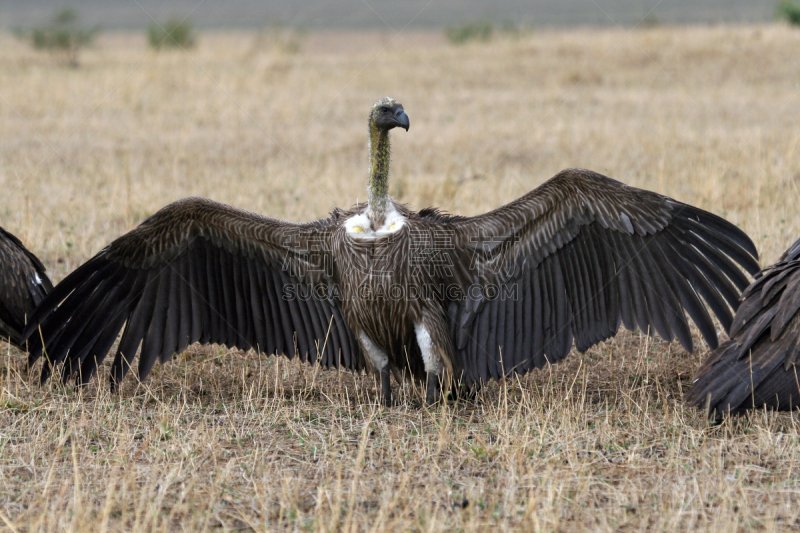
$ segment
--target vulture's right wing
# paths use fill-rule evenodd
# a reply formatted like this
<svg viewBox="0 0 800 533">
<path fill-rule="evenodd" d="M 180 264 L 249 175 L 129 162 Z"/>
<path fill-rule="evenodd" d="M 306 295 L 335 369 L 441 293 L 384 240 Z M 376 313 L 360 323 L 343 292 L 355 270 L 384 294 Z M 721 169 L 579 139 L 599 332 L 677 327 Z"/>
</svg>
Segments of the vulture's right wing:
<svg viewBox="0 0 800 533">
<path fill-rule="evenodd" d="M 280 221 L 200 198 L 189 198 L 168 205 L 127 234 L 119 238 L 62 281 L 37 309 L 23 335 L 29 340 L 31 365 L 44 353 L 49 363 L 43 367 L 42 381 L 46 380 L 55 365 L 63 362 L 62 379 L 67 379 L 77 371 L 83 383 L 89 380 L 125 325 L 112 370 L 112 383 L 119 383 L 126 373 L 141 343 L 139 378 L 144 379 L 156 361 L 165 362 L 194 342 L 225 344 L 243 349 L 255 348 L 266 354 L 300 355 L 304 360 L 354 370 L 363 369 L 363 356 L 344 319 L 332 282 L 329 245 L 335 222 L 331 219 L 302 224 Z"/>
</svg>

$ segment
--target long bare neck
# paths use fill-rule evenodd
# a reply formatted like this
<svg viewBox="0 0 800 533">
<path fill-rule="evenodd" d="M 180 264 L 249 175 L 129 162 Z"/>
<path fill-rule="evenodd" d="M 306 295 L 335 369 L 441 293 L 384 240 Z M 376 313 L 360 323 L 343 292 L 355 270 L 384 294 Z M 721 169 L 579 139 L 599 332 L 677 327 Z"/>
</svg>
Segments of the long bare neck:
<svg viewBox="0 0 800 533">
<path fill-rule="evenodd" d="M 377 216 L 382 216 L 386 211 L 389 202 L 388 189 L 389 172 L 391 155 L 390 150 L 389 134 L 388 130 L 377 128 L 370 124 L 370 172 L 368 189 L 369 193 L 368 202 L 370 211 Z"/>
</svg>

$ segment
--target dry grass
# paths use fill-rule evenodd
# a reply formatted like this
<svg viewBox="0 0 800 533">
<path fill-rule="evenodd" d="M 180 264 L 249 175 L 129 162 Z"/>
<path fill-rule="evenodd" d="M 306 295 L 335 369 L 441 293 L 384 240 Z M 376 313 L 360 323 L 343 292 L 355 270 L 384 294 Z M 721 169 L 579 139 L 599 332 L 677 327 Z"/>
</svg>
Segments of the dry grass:
<svg viewBox="0 0 800 533">
<path fill-rule="evenodd" d="M 192 52 L 152 53 L 140 37 L 108 36 L 82 58 L 81 69 L 62 69 L 6 36 L 0 37 L 0 171 L 3 226 L 20 236 L 58 279 L 170 200 L 198 194 L 288 220 L 310 219 L 365 197 L 367 110 L 378 97 L 390 94 L 404 103 L 413 123 L 409 133 L 395 133 L 394 195 L 418 208 L 433 203 L 455 213 L 478 213 L 515 198 L 566 166 L 584 166 L 720 213 L 750 232 L 768 264 L 800 233 L 799 193 L 800 33 L 781 26 L 542 32 L 516 40 L 453 48 L 436 34 L 310 34 L 301 54 L 262 48 L 254 34 L 203 35 Z M 14 531 L 309 530 L 689 530 L 774 530 L 800 527 L 800 430 L 793 415 L 761 412 L 712 428 L 679 401 L 705 351 L 689 357 L 679 347 L 625 332 L 613 340 L 519 381 L 488 386 L 475 403 L 421 408 L 417 391 L 402 390 L 400 407 L 381 409 L 372 378 L 317 370 L 274 358 L 210 347 L 194 347 L 138 384 L 130 378 L 120 396 L 107 393 L 105 379 L 81 392 L 51 384 L 43 389 L 24 371 L 24 355 L 4 348 L 0 381 L 0 527 Z"/>
</svg>

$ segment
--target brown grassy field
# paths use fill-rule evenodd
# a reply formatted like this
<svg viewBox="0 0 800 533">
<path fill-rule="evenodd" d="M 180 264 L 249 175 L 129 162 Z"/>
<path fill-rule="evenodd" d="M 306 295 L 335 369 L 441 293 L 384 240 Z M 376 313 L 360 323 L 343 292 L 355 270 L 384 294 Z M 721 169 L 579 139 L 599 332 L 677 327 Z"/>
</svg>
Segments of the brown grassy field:
<svg viewBox="0 0 800 533">
<path fill-rule="evenodd" d="M 721 214 L 750 233 L 767 265 L 800 233 L 800 158 L 800 33 L 782 25 L 763 26 L 542 31 L 522 37 L 460 47 L 448 46 L 438 33 L 310 34 L 297 54 L 249 33 L 202 34 L 196 50 L 154 53 L 140 36 L 108 35 L 83 55 L 80 69 L 63 68 L 8 36 L 0 36 L 0 222 L 41 257 L 56 281 L 167 202 L 196 194 L 288 220 L 309 220 L 366 198 L 366 115 L 373 101 L 388 94 L 402 101 L 411 119 L 410 132 L 394 132 L 393 196 L 418 208 L 433 204 L 455 213 L 475 215 L 527 192 L 566 166 L 583 166 Z M 372 377 L 325 371 L 257 354 L 196 345 L 140 383 L 130 375 L 121 394 L 108 394 L 105 372 L 84 392 L 54 384 L 39 387 L 22 354 L 3 344 L 0 380 L 0 527 L 12 531 L 203 531 L 208 530 L 413 531 L 568 531 L 779 530 L 800 528 L 800 432 L 795 415 L 758 412 L 714 427 L 679 401 L 708 348 L 689 356 L 677 345 L 625 332 L 581 355 L 518 380 L 488 386 L 474 402 L 422 408 L 418 390 L 403 388 L 399 407 L 382 409 Z"/>
</svg>

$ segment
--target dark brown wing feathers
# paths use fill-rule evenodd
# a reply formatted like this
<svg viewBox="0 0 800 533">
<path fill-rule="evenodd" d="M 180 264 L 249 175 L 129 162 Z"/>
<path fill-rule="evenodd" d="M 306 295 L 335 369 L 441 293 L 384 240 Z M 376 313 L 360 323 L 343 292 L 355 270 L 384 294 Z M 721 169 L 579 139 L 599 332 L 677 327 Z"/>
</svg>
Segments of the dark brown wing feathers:
<svg viewBox="0 0 800 533">
<path fill-rule="evenodd" d="M 693 347 L 686 315 L 694 320 L 709 345 L 717 347 L 717 337 L 706 303 L 727 330 L 731 325 L 739 291 L 747 286 L 748 279 L 741 271 L 758 272 L 756 248 L 743 232 L 719 217 L 654 193 L 633 188 L 589 171 L 570 168 L 514 202 L 478 217 L 452 217 L 430 208 L 415 214 L 398 205 L 401 212 L 447 231 L 453 270 L 450 281 L 462 287 L 462 298 L 443 301 L 456 351 L 454 366 L 467 384 L 531 370 L 564 359 L 574 343 L 582 351 L 616 333 L 620 324 L 681 342 L 688 351 Z M 65 279 L 38 307 L 24 336 L 31 339 L 30 364 L 43 355 L 42 340 L 50 363 L 63 364 L 63 378 L 79 371 L 84 382 L 90 378 L 125 324 L 112 369 L 112 380 L 120 382 L 140 347 L 139 376 L 143 379 L 158 359 L 163 362 L 195 341 L 210 342 L 315 360 L 323 346 L 321 364 L 357 370 L 365 367 L 362 353 L 342 313 L 327 251 L 333 244 L 333 230 L 348 213 L 336 210 L 329 219 L 303 224 L 286 223 L 201 199 L 187 199 L 170 205 L 109 246 Z M 494 287 L 499 297 L 489 298 L 488 287 Z M 42 378 L 49 376 L 51 364 L 44 367 Z M 287 299 L 287 287 L 295 292 Z"/>
<path fill-rule="evenodd" d="M 458 282 L 465 286 L 498 284 L 516 288 L 525 305 L 518 306 L 515 298 L 469 298 L 450 314 L 459 363 L 465 382 L 483 381 L 559 361 L 569 353 L 573 340 L 579 352 L 615 334 L 621 321 L 629 329 L 655 333 L 668 340 L 675 338 L 690 352 L 693 347 L 686 314 L 697 324 L 703 336 L 712 347 L 718 346 L 714 324 L 703 303 L 707 304 L 726 329 L 730 328 L 740 292 L 749 282 L 742 269 L 752 274 L 759 272 L 756 249 L 745 233 L 720 217 L 651 192 L 630 187 L 590 171 L 569 168 L 522 198 L 484 215 L 441 222 L 456 232 L 459 249 L 473 252 L 472 263 L 478 266 Z M 527 325 L 529 332 L 519 337 L 506 323 L 507 319 Z"/>
<path fill-rule="evenodd" d="M 242 349 L 258 348 L 261 352 L 294 355 L 313 362 L 329 339 L 319 362 L 324 366 L 341 366 L 354 370 L 363 369 L 363 359 L 335 299 L 293 297 L 284 291 L 301 291 L 327 282 L 323 271 L 308 252 L 308 241 L 325 233 L 326 220 L 303 225 L 280 222 L 206 200 L 192 198 L 169 205 L 128 234 L 117 240 L 67 277 L 38 308 L 24 336 L 30 337 L 30 365 L 43 355 L 43 343 L 48 359 L 42 370 L 42 381 L 48 378 L 52 368 L 60 363 L 63 380 L 80 371 L 80 380 L 87 382 L 107 354 L 123 325 L 127 323 L 112 365 L 112 381 L 117 384 L 125 375 L 139 349 L 139 378 L 144 379 L 157 361 L 164 362 L 193 342 L 217 343 Z M 284 243 L 296 244 L 287 252 Z"/>
<path fill-rule="evenodd" d="M 685 399 L 689 404 L 708 410 L 710 416 L 719 419 L 727 412 L 738 413 L 750 408 L 766 405 L 771 409 L 787 410 L 796 407 L 800 399 L 800 387 L 796 367 L 800 353 L 800 314 L 800 239 L 783 254 L 780 261 L 764 270 L 763 274 L 744 291 L 741 303 L 731 326 L 731 338 L 710 354 L 699 370 L 692 389 Z"/>
<path fill-rule="evenodd" d="M 21 333 L 25 326 L 27 319 L 35 307 L 53 287 L 45 272 L 45 268 L 37 257 L 27 250 L 17 237 L 0 228 L 0 263 L 3 267 L 0 271 L 0 335 L 9 339 L 14 344 L 20 347 L 21 339 Z"/>
</svg>

